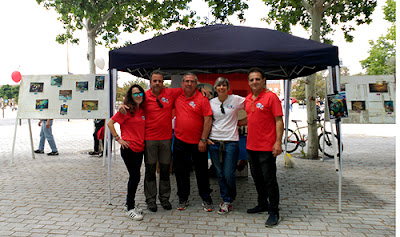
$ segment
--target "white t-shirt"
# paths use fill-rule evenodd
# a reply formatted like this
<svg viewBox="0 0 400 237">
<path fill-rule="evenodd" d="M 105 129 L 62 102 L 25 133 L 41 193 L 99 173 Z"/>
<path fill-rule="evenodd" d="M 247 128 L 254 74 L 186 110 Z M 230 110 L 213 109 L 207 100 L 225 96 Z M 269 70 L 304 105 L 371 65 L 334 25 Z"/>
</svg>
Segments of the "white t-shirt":
<svg viewBox="0 0 400 237">
<path fill-rule="evenodd" d="M 245 98 L 237 95 L 228 95 L 228 98 L 223 102 L 223 106 L 225 113 L 224 115 L 221 111 L 221 102 L 217 97 L 210 100 L 210 103 L 213 114 L 213 120 L 211 132 L 209 136 L 210 139 L 226 141 L 239 141 L 238 128 L 237 130 L 238 116 L 238 112 L 240 109 L 244 109 L 244 104 Z"/>
</svg>

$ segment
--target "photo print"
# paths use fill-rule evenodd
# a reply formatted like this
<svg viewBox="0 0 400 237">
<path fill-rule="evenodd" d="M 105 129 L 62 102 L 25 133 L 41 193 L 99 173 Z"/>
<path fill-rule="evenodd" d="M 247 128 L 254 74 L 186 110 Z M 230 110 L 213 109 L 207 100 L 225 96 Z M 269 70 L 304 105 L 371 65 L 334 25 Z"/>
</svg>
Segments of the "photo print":
<svg viewBox="0 0 400 237">
<path fill-rule="evenodd" d="M 64 104 L 62 104 L 60 110 L 60 115 L 67 115 L 68 109 L 68 105 Z"/>
<path fill-rule="evenodd" d="M 370 83 L 369 85 L 369 89 L 370 93 L 384 93 L 388 92 L 388 83 L 384 81 L 383 82 L 375 83 Z"/>
<path fill-rule="evenodd" d="M 357 111 L 366 110 L 366 108 L 365 101 L 351 101 L 352 109 L 352 110 Z"/>
<path fill-rule="evenodd" d="M 76 82 L 76 91 L 87 91 L 88 89 L 88 81 L 84 81 L 80 82 Z"/>
<path fill-rule="evenodd" d="M 104 90 L 104 86 L 105 76 L 95 76 L 95 90 Z"/>
<path fill-rule="evenodd" d="M 98 110 L 98 100 L 83 100 L 82 103 L 82 110 Z"/>
<path fill-rule="evenodd" d="M 72 98 L 72 90 L 60 90 L 59 93 L 59 99 L 62 100 L 71 100 Z"/>
<path fill-rule="evenodd" d="M 42 82 L 31 82 L 30 84 L 30 88 L 29 92 L 43 92 L 44 83 Z"/>
<path fill-rule="evenodd" d="M 346 96 L 344 92 L 340 92 L 342 93 L 329 95 L 328 96 L 329 113 L 331 119 L 343 117 L 348 117 L 348 112 L 346 102 Z"/>
<path fill-rule="evenodd" d="M 389 113 L 394 112 L 394 110 L 393 101 L 384 101 L 384 104 L 385 112 Z"/>
<path fill-rule="evenodd" d="M 62 84 L 62 76 L 51 76 L 51 85 L 54 86 L 61 86 Z"/>
<path fill-rule="evenodd" d="M 36 109 L 48 109 L 48 99 L 39 99 L 37 100 L 36 101 Z"/>
</svg>

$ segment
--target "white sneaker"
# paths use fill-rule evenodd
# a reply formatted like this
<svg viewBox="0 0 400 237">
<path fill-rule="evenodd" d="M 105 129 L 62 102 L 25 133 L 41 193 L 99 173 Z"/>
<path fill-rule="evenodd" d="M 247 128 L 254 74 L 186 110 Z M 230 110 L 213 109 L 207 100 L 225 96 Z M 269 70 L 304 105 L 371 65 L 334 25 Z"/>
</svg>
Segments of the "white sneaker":
<svg viewBox="0 0 400 237">
<path fill-rule="evenodd" d="M 133 209 L 135 209 L 135 213 L 136 212 L 143 215 L 143 209 L 142 209 L 137 206 Z M 125 203 L 124 207 L 124 211 L 127 212 L 128 212 L 128 207 Z"/>
<path fill-rule="evenodd" d="M 221 203 L 220 206 L 220 208 L 218 212 L 216 213 L 221 214 L 226 214 L 231 211 L 232 211 L 232 207 L 231 203 L 223 202 L 225 203 Z"/>
<path fill-rule="evenodd" d="M 126 215 L 132 219 L 138 221 L 143 220 L 143 214 L 141 213 L 140 212 L 141 209 L 137 210 L 139 208 L 135 208 L 133 209 L 132 209 L 126 212 Z"/>
</svg>

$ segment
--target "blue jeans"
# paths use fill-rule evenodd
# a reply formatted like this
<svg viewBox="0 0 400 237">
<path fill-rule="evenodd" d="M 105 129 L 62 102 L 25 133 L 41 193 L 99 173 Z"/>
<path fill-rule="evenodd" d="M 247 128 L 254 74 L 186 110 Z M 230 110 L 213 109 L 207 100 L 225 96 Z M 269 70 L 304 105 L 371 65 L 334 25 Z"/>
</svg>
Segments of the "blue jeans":
<svg viewBox="0 0 400 237">
<path fill-rule="evenodd" d="M 123 149 L 121 146 L 121 157 L 122 157 L 127 168 L 129 174 L 129 178 L 127 186 L 127 192 L 126 205 L 128 206 L 128 210 L 133 209 L 135 206 L 135 198 L 138 185 L 140 181 L 141 173 L 140 175 L 140 170 L 142 163 L 144 152 L 141 152 L 137 153 L 128 148 Z"/>
<path fill-rule="evenodd" d="M 277 179 L 276 157 L 274 157 L 271 151 L 257 151 L 247 150 L 247 155 L 250 166 L 251 174 L 255 183 L 256 188 L 258 195 L 258 205 L 261 205 L 265 207 L 268 207 L 269 211 L 275 214 L 279 214 L 279 189 Z"/>
<path fill-rule="evenodd" d="M 213 140 L 214 145 L 209 145 L 208 147 L 213 165 L 214 165 L 220 188 L 220 194 L 224 202 L 232 202 L 235 200 L 237 192 L 236 191 L 236 166 L 238 158 L 239 150 L 239 143 L 235 141 L 226 141 L 222 143 Z"/>
<path fill-rule="evenodd" d="M 40 139 L 39 146 L 38 150 L 43 151 L 44 151 L 45 140 L 47 139 L 48 142 L 51 148 L 52 152 L 58 152 L 57 149 L 52 133 L 52 128 L 53 120 L 50 121 L 50 125 L 48 129 L 46 126 L 47 120 L 41 120 L 41 126 Z"/>
</svg>

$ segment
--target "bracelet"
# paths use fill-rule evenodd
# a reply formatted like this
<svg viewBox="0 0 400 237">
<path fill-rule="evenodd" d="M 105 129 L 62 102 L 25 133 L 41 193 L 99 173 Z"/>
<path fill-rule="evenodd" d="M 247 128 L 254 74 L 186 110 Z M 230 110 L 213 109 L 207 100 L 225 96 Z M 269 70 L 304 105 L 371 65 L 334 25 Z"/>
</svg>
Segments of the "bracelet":
<svg viewBox="0 0 400 237">
<path fill-rule="evenodd" d="M 120 139 L 119 135 L 118 137 L 115 138 L 116 141 L 119 141 Z"/>
</svg>

